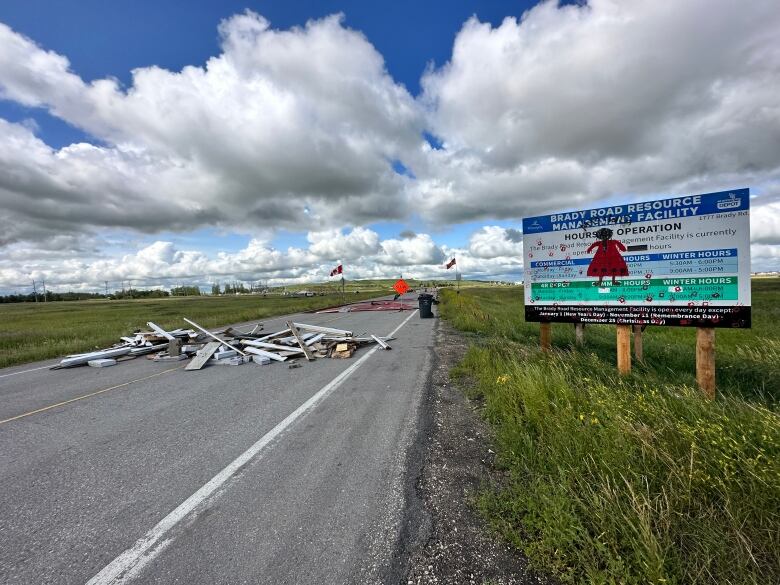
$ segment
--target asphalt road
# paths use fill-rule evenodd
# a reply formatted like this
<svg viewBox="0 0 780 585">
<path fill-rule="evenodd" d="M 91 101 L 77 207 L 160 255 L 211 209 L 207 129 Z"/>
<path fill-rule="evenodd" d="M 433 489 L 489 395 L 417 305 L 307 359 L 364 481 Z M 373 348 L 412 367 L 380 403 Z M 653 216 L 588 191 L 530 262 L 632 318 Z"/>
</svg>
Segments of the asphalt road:
<svg viewBox="0 0 780 585">
<path fill-rule="evenodd" d="M 430 365 L 435 319 L 420 319 L 417 311 L 296 315 L 294 320 L 381 335 L 396 332 L 391 351 L 360 349 L 350 360 L 321 359 L 290 370 L 284 362 L 269 365 L 211 366 L 195 372 L 183 371 L 184 362 L 163 364 L 140 358 L 103 369 L 84 367 L 51 372 L 47 362 L 0 369 L 0 583 L 163 583 L 202 584 L 272 583 L 319 584 L 396 582 L 400 577 L 398 550 L 403 544 L 409 459 L 417 434 L 423 396 Z M 282 317 L 264 321 L 266 332 L 284 328 Z"/>
</svg>

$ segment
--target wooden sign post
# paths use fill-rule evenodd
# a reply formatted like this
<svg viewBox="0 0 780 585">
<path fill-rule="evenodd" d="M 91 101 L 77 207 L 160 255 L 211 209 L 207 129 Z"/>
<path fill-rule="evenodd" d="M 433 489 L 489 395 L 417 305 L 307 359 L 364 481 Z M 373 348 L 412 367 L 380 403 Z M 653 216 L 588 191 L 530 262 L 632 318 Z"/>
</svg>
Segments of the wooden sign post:
<svg viewBox="0 0 780 585">
<path fill-rule="evenodd" d="M 631 325 L 616 325 L 617 331 L 617 362 L 619 374 L 626 375 L 630 373 L 631 369 L 631 361 L 630 344 L 631 336 Z"/>
<path fill-rule="evenodd" d="M 551 322 L 540 322 L 540 336 L 541 348 L 543 352 L 547 352 L 551 351 Z"/>
<path fill-rule="evenodd" d="M 633 328 L 634 356 L 638 363 L 643 363 L 643 333 L 641 325 L 634 325 Z"/>
<path fill-rule="evenodd" d="M 696 348 L 696 370 L 697 382 L 701 390 L 708 399 L 715 399 L 715 329 L 712 327 L 697 327 Z"/>
<path fill-rule="evenodd" d="M 574 327 L 575 329 L 575 342 L 576 346 L 580 347 L 584 346 L 584 329 L 585 325 L 582 323 L 575 323 Z"/>
</svg>

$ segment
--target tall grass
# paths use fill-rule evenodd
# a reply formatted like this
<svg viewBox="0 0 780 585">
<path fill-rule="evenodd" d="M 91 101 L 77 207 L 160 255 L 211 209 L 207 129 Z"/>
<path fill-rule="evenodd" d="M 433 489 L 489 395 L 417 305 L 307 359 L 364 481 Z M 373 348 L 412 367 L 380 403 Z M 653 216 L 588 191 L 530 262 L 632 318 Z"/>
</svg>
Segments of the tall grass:
<svg viewBox="0 0 780 585">
<path fill-rule="evenodd" d="M 752 332 L 718 331 L 719 399 L 706 402 L 695 388 L 691 332 L 673 328 L 648 330 L 644 344 L 648 363 L 623 379 L 614 372 L 614 327 L 588 327 L 586 350 L 572 348 L 572 326 L 554 325 L 556 349 L 549 357 L 538 352 L 538 325 L 523 323 L 521 292 L 479 291 L 443 295 L 442 314 L 458 328 L 472 333 L 473 344 L 455 374 L 469 377 L 473 393 L 484 399 L 484 414 L 495 428 L 497 463 L 506 470 L 506 482 L 483 491 L 478 504 L 491 522 L 538 566 L 571 583 L 656 583 L 759 584 L 780 583 L 780 419 L 777 409 L 780 340 L 772 327 L 780 290 L 767 285 L 755 291 L 755 327 Z"/>
</svg>

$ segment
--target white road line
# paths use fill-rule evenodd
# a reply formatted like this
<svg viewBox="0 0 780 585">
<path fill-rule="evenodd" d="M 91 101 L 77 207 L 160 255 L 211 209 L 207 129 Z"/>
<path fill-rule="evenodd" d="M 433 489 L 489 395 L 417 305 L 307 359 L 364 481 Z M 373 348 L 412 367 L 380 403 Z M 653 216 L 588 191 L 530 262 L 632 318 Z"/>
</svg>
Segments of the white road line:
<svg viewBox="0 0 780 585">
<path fill-rule="evenodd" d="M 0 375 L 0 378 L 17 375 L 50 368 L 53 367 L 50 365 L 46 365 L 48 366 L 44 366 L 36 368 L 20 371 L 7 374 L 4 374 Z"/>
<path fill-rule="evenodd" d="M 103 585 L 123 583 L 137 575 L 144 566 L 151 561 L 172 541 L 173 537 L 166 538 L 166 534 L 207 499 L 212 496 L 218 497 L 222 492 L 217 493 L 234 474 L 277 438 L 295 421 L 309 412 L 328 395 L 336 389 L 372 355 L 376 352 L 379 346 L 375 346 L 300 406 L 260 439 L 171 512 L 132 546 L 121 554 L 88 581 L 86 585 Z M 387 336 L 392 337 L 418 312 L 414 310 L 399 326 Z"/>
</svg>

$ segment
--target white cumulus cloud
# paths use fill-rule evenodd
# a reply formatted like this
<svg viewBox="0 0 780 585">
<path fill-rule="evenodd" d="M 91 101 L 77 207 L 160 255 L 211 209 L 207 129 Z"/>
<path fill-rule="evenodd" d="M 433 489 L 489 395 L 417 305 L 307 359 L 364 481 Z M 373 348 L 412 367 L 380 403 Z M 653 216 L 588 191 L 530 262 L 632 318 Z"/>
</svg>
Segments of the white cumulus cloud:
<svg viewBox="0 0 780 585">
<path fill-rule="evenodd" d="M 133 70 L 132 85 L 126 90 L 109 78 L 86 83 L 71 70 L 67 58 L 48 51 L 0 23 L 0 95 L 28 106 L 38 106 L 101 139 L 102 145 L 77 145 L 55 152 L 20 126 L 3 122 L 0 149 L 16 151 L 0 162 L 0 175 L 12 176 L 11 167 L 32 176 L 5 186 L 0 198 L 12 210 L 16 238 L 28 237 L 37 229 L 61 229 L 55 222 L 71 216 L 72 229 L 108 226 L 153 231 L 210 225 L 233 228 L 284 227 L 304 230 L 318 225 L 333 226 L 402 217 L 406 211 L 406 179 L 393 172 L 391 162 L 420 147 L 423 124 L 418 104 L 385 70 L 383 58 L 361 33 L 345 28 L 339 15 L 309 22 L 305 27 L 282 31 L 272 29 L 267 19 L 248 11 L 223 21 L 219 28 L 223 52 L 201 67 L 189 66 L 178 72 L 152 67 Z M 58 208 L 58 218 L 21 202 L 44 195 Z"/>
<path fill-rule="evenodd" d="M 780 177 L 780 101 L 776 90 L 780 81 L 780 52 L 777 48 L 780 13 L 774 0 L 743 3 L 720 0 L 684 0 L 670 3 L 639 0 L 592 0 L 586 4 L 558 6 L 556 2 L 543 2 L 519 18 L 509 17 L 496 27 L 471 18 L 457 35 L 450 62 L 422 78 L 430 123 L 446 149 L 432 152 L 427 169 L 415 169 L 426 193 L 427 213 L 451 222 L 478 218 L 516 218 L 542 211 L 577 207 L 605 197 L 663 193 L 674 194 L 759 185 Z"/>
<path fill-rule="evenodd" d="M 108 278 L 168 279 L 259 278 L 306 280 L 321 278 L 334 260 L 348 262 L 356 276 L 437 275 L 444 261 L 455 254 L 463 274 L 488 276 L 518 273 L 522 266 L 518 231 L 492 225 L 495 221 L 593 205 L 601 200 L 632 199 L 750 187 L 757 193 L 752 214 L 753 268 L 779 267 L 780 207 L 776 194 L 780 178 L 780 52 L 777 41 L 780 19 L 776 1 L 687 0 L 656 2 L 641 0 L 593 0 L 572 6 L 547 1 L 494 27 L 471 17 L 456 35 L 448 63 L 421 73 L 423 94 L 416 98 L 388 74 L 382 55 L 361 32 L 348 28 L 337 14 L 282 31 L 254 11 L 235 15 L 219 23 L 220 51 L 204 63 L 173 71 L 154 66 L 135 69 L 127 88 L 112 78 L 84 81 L 66 58 L 0 23 L 0 98 L 44 110 L 87 133 L 91 141 L 52 149 L 31 118 L 17 124 L 0 119 L 0 287 L 44 277 L 71 286 L 92 286 Z M 237 253 L 211 254 L 172 242 L 166 234 L 190 232 L 205 227 L 238 234 L 262 234 Z M 437 232 L 459 222 L 485 222 L 461 247 L 439 246 L 429 234 L 403 230 L 397 239 L 382 239 L 369 226 L 382 221 L 404 222 L 420 220 L 423 231 Z M 308 233 L 308 247 L 277 250 L 269 243 L 277 229 Z M 131 242 L 138 233 L 160 240 L 141 250 Z M 110 234 L 126 234 L 119 247 L 101 248 Z M 422 137 L 425 130 L 441 141 L 441 149 L 430 146 Z"/>
</svg>

